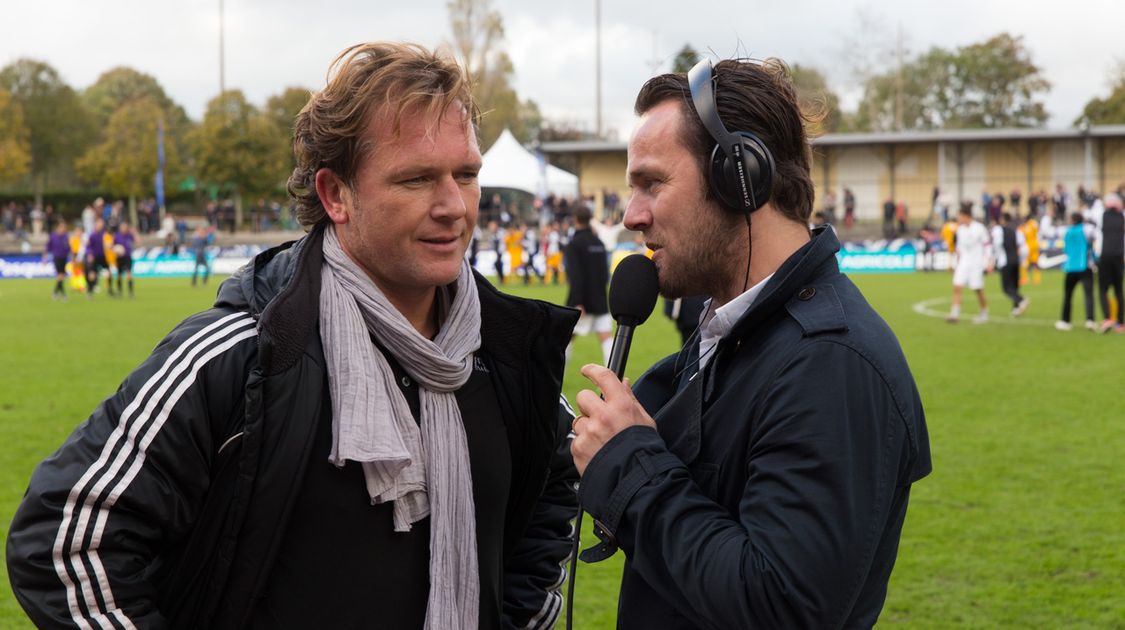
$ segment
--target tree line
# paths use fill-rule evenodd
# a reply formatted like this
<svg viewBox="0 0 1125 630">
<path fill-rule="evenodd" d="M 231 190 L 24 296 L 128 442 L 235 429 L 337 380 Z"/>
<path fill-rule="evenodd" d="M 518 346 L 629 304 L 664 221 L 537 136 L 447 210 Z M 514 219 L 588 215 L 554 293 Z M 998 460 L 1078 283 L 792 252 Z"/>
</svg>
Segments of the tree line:
<svg viewBox="0 0 1125 630">
<path fill-rule="evenodd" d="M 200 122 L 191 120 L 182 107 L 170 98 L 155 77 L 126 66 L 104 72 L 91 86 L 79 92 L 64 82 L 55 68 L 42 61 L 24 57 L 0 69 L 0 180 L 21 184 L 34 191 L 37 205 L 42 205 L 43 191 L 63 187 L 77 179 L 111 195 L 128 199 L 132 211 L 138 200 L 152 195 L 158 164 L 158 134 L 164 134 L 164 175 L 170 192 L 205 183 L 241 203 L 241 195 L 278 193 L 292 164 L 290 141 L 293 119 L 309 97 L 308 90 L 292 87 L 270 98 L 263 109 L 252 105 L 240 90 L 228 90 L 211 99 Z"/>
<path fill-rule="evenodd" d="M 942 129 L 1043 127 L 1049 118 L 1043 100 L 1051 86 L 1020 36 L 1002 32 L 983 41 L 951 49 L 936 46 L 914 55 L 878 42 L 888 40 L 869 24 L 860 25 L 865 44 L 857 40 L 848 43 L 846 62 L 863 93 L 854 111 L 841 108 L 839 96 L 831 89 L 824 74 L 815 67 L 796 63 L 789 68 L 803 108 L 815 119 L 815 133 L 913 131 Z M 1119 62 L 1109 77 L 1110 95 L 1091 99 L 1072 124 L 1125 124 L 1125 62 Z M 700 56 L 689 44 L 675 56 L 674 71 L 687 71 Z"/>
<path fill-rule="evenodd" d="M 263 108 L 253 105 L 239 89 L 228 90 L 211 99 L 200 122 L 189 119 L 183 107 L 172 100 L 155 77 L 124 65 L 105 72 L 90 86 L 80 91 L 68 85 L 48 62 L 24 57 L 0 69 L 0 185 L 7 184 L 10 190 L 33 191 L 36 206 L 42 207 L 43 192 L 82 185 L 129 201 L 130 214 L 134 215 L 138 200 L 152 195 L 158 166 L 158 135 L 163 133 L 164 179 L 168 193 L 201 189 L 235 200 L 236 216 L 241 218 L 242 198 L 248 195 L 283 196 L 286 181 L 294 165 L 291 143 L 294 119 L 310 97 L 310 90 L 292 86 L 269 98 Z M 511 85 L 514 66 L 502 46 L 504 31 L 502 19 L 489 0 L 448 0 L 447 5 L 453 38 L 448 44 L 463 62 L 473 78 L 474 97 L 485 114 L 478 133 L 485 149 L 508 127 L 521 141 L 531 142 L 544 122 L 534 101 L 520 99 Z"/>
<path fill-rule="evenodd" d="M 269 98 L 263 107 L 254 106 L 239 89 L 227 90 L 210 100 L 201 121 L 194 121 L 168 95 L 155 77 L 128 67 L 112 68 L 83 90 L 74 89 L 46 62 L 24 57 L 0 69 L 0 181 L 33 192 L 40 207 L 44 192 L 78 184 L 128 200 L 132 211 L 139 199 L 152 195 L 158 163 L 157 136 L 163 132 L 166 188 L 171 193 L 202 188 L 233 199 L 239 216 L 244 195 L 280 196 L 293 165 L 291 142 L 293 121 L 310 96 L 310 90 L 292 86 Z M 854 110 L 844 110 L 822 71 L 815 67 L 796 63 L 789 68 L 803 107 L 814 120 L 813 133 L 1043 126 L 1048 117 L 1042 100 L 1051 87 L 1021 37 L 1002 32 L 982 42 L 951 49 L 936 47 L 914 55 L 858 42 L 848 46 L 854 78 L 862 85 L 862 96 Z M 515 68 L 503 48 L 503 19 L 490 0 L 448 0 L 447 5 L 452 36 L 449 44 L 473 77 L 474 96 L 485 114 L 478 132 L 484 149 L 507 127 L 522 141 L 574 139 L 590 136 L 579 128 L 543 118 L 535 101 L 520 99 L 510 82 Z M 1125 62 L 1112 74 L 1110 95 L 1091 99 L 1075 124 L 1125 123 Z M 687 44 L 672 59 L 672 71 L 686 72 L 701 56 Z M 886 41 L 875 33 L 866 42 Z"/>
</svg>

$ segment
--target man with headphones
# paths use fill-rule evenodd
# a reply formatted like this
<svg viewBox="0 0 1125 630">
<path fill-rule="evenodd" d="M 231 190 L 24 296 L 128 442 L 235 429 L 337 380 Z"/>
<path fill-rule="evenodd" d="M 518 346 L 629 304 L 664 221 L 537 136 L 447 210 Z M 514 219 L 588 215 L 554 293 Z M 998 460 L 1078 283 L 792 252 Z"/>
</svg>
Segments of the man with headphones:
<svg viewBox="0 0 1125 630">
<path fill-rule="evenodd" d="M 619 604 L 618 628 L 722 628 L 871 627 L 881 611 L 897 551 L 911 484 L 931 472 L 927 431 L 918 391 L 895 335 L 836 264 L 839 243 L 830 228 L 806 228 L 814 197 L 805 124 L 787 68 L 779 61 L 703 61 L 688 73 L 657 76 L 644 85 L 634 107 L 640 119 L 628 146 L 628 176 L 632 192 L 624 223 L 643 234 L 657 266 L 661 291 L 666 297 L 711 294 L 697 337 L 676 354 L 659 362 L 631 387 L 600 366 L 586 365 L 582 372 L 602 392 L 580 391 L 571 450 L 582 477 L 579 499 L 595 520 L 600 543 L 582 554 L 585 561 L 598 561 L 620 548 L 626 555 Z"/>
</svg>

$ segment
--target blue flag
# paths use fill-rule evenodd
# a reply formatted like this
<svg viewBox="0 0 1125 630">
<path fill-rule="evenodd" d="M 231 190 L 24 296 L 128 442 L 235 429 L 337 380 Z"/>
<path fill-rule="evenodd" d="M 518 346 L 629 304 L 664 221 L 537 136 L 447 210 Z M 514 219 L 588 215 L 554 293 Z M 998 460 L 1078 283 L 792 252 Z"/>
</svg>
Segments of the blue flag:
<svg viewBox="0 0 1125 630">
<path fill-rule="evenodd" d="M 165 159 L 164 136 L 163 119 L 158 120 L 157 139 L 157 143 L 158 165 L 155 176 L 155 189 L 156 203 L 162 217 L 165 209 L 165 196 L 164 177 Z"/>
</svg>

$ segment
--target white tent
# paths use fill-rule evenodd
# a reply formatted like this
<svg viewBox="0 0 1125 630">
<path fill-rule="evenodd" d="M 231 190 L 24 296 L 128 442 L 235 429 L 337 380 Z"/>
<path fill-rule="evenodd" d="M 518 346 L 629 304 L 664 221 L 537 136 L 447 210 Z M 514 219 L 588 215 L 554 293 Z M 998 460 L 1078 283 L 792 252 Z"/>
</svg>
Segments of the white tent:
<svg viewBox="0 0 1125 630">
<path fill-rule="evenodd" d="M 506 188 L 519 190 L 541 196 L 551 193 L 560 196 L 575 198 L 578 194 L 578 180 L 577 176 L 545 162 L 524 148 L 506 128 L 493 145 L 483 156 L 482 168 L 479 174 L 479 181 L 482 188 Z"/>
</svg>

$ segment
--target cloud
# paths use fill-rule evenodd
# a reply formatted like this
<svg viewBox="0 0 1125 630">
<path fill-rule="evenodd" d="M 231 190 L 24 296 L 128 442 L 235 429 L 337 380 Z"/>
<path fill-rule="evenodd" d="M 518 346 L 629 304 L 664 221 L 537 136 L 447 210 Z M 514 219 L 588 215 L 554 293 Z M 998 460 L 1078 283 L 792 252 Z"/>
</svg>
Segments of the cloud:
<svg viewBox="0 0 1125 630">
<path fill-rule="evenodd" d="M 593 24 L 581 24 L 568 17 L 555 17 L 546 24 L 521 15 L 508 29 L 508 50 L 516 64 L 515 86 L 522 96 L 535 100 L 547 117 L 565 121 L 581 121 L 592 131 L 596 115 L 596 38 Z M 649 35 L 634 26 L 619 23 L 602 26 L 602 86 L 603 128 L 627 132 L 632 122 L 632 99 L 649 73 L 636 52 L 646 46 Z"/>
<path fill-rule="evenodd" d="M 845 62 L 844 35 L 853 34 L 890 47 L 900 24 L 909 50 L 922 51 L 934 45 L 950 48 L 982 40 L 1003 30 L 1022 35 L 1054 88 L 1045 99 L 1053 127 L 1068 126 L 1089 99 L 1106 94 L 1105 80 L 1113 60 L 1125 11 L 1118 0 L 1075 0 L 1067 5 L 1067 12 L 1033 10 L 1017 0 L 872 3 L 861 0 L 792 0 L 782 3 L 748 3 L 743 0 L 715 0 L 705 3 L 664 0 L 601 0 L 604 125 L 625 134 L 632 125 L 631 105 L 637 89 L 655 71 L 666 71 L 675 52 L 686 43 L 723 57 L 739 54 L 770 56 L 821 68 L 847 104 L 857 89 Z M 178 0 L 172 3 L 147 0 L 55 0 L 49 3 L 15 2 L 5 5 L 6 32 L 0 39 L 0 66 L 26 55 L 51 63 L 74 88 L 85 88 L 113 66 L 128 65 L 156 76 L 169 94 L 197 119 L 218 91 L 218 0 Z M 394 3 L 365 0 L 322 0 L 316 4 L 295 0 L 224 0 L 226 20 L 226 82 L 260 104 L 289 85 L 319 88 L 331 60 L 349 44 L 380 39 L 407 40 L 434 47 L 449 37 L 446 0 L 414 0 Z M 535 100 L 547 116 L 594 125 L 594 2 L 561 3 L 538 0 L 493 0 L 505 21 L 507 47 L 515 67 L 515 84 L 522 97 Z M 879 15 L 888 33 L 854 33 L 857 11 Z"/>
</svg>

